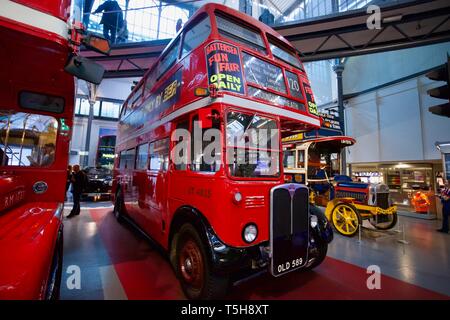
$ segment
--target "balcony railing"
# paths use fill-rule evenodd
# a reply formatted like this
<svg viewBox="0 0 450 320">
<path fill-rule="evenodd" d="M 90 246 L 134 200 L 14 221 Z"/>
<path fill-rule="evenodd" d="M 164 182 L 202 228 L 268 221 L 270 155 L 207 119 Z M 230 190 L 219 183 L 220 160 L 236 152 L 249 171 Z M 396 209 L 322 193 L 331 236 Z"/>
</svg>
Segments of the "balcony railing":
<svg viewBox="0 0 450 320">
<path fill-rule="evenodd" d="M 185 23 L 194 12 L 203 5 L 210 2 L 223 3 L 228 6 L 250 15 L 269 25 L 274 26 L 290 23 L 294 23 L 363 8 L 370 4 L 376 4 L 382 6 L 407 2 L 412 0 L 276 0 L 264 0 L 260 1 L 244 0 L 211 1 L 197 0 L 168 1 L 168 2 L 148 0 L 116 0 L 118 5 L 115 9 L 107 8 L 99 13 L 99 9 L 105 1 L 101 0 L 78 0 L 75 5 L 81 8 L 81 18 L 89 31 L 108 36 L 115 44 L 148 41 L 173 38 L 179 30 L 177 24 Z"/>
</svg>

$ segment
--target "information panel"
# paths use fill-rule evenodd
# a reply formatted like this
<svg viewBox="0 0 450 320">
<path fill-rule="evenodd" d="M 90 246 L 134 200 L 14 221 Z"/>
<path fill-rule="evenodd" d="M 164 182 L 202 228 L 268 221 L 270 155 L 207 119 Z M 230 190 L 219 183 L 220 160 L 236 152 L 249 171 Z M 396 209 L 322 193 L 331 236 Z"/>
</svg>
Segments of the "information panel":
<svg viewBox="0 0 450 320">
<path fill-rule="evenodd" d="M 287 93 L 282 71 L 282 69 L 267 62 L 253 56 L 249 54 L 243 53 L 244 72 L 246 80 L 266 88 L 269 88 L 278 92 Z"/>
</svg>

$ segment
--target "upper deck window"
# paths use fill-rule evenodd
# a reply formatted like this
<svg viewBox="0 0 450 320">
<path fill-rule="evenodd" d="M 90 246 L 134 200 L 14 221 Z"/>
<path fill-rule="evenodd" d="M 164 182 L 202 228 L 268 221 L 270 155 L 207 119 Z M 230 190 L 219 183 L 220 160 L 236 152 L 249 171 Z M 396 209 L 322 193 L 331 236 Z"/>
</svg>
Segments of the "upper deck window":
<svg viewBox="0 0 450 320">
<path fill-rule="evenodd" d="M 269 39 L 270 48 L 274 56 L 279 59 L 299 69 L 303 70 L 302 66 L 298 58 L 295 53 L 274 42 L 273 40 Z"/>
<path fill-rule="evenodd" d="M 219 34 L 241 44 L 263 53 L 266 53 L 266 48 L 264 42 L 260 33 L 247 27 L 240 25 L 234 21 L 223 17 L 219 15 L 216 16 L 217 26 Z"/>
<path fill-rule="evenodd" d="M 180 43 L 180 39 L 178 38 L 171 47 L 162 58 L 159 62 L 158 66 L 157 67 L 157 78 L 159 79 L 175 62 L 177 58 L 179 45 Z"/>
<path fill-rule="evenodd" d="M 211 26 L 209 17 L 205 15 L 205 17 L 192 27 L 185 32 L 182 49 L 182 56 L 190 52 L 199 46 L 210 34 L 211 30 Z"/>
</svg>

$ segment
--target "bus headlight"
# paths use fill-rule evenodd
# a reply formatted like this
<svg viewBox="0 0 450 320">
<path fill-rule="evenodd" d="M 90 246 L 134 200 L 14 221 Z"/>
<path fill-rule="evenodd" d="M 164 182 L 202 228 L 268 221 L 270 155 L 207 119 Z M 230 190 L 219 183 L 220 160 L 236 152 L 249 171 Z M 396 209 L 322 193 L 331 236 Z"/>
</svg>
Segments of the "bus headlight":
<svg viewBox="0 0 450 320">
<path fill-rule="evenodd" d="M 257 226 L 254 224 L 249 224 L 247 225 L 246 225 L 243 231 L 243 238 L 245 242 L 250 243 L 254 241 L 257 238 L 258 232 Z"/>
<path fill-rule="evenodd" d="M 242 201 L 243 197 L 241 193 L 237 191 L 237 192 L 234 193 L 233 197 L 233 201 L 235 204 L 239 204 Z"/>
</svg>

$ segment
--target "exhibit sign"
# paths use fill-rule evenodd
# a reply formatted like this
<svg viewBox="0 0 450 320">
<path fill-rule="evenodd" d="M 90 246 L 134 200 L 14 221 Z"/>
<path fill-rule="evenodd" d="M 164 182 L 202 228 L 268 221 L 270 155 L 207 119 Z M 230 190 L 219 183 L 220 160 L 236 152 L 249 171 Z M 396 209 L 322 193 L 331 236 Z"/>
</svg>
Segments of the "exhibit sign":
<svg viewBox="0 0 450 320">
<path fill-rule="evenodd" d="M 329 112 L 322 112 L 318 114 L 323 119 L 322 125 L 320 129 L 310 131 L 305 133 L 305 139 L 310 138 L 324 137 L 337 136 L 343 135 L 340 124 L 339 117 L 332 112 L 328 111 Z"/>
</svg>

